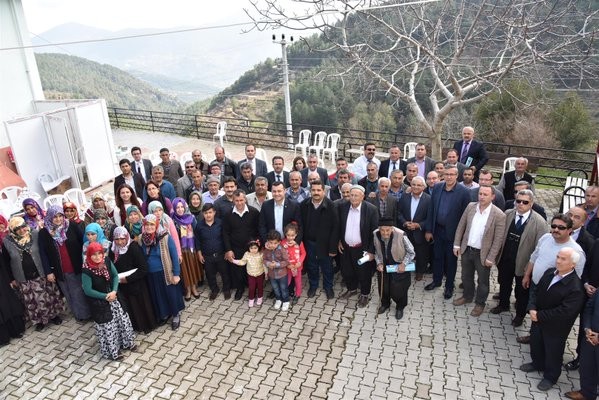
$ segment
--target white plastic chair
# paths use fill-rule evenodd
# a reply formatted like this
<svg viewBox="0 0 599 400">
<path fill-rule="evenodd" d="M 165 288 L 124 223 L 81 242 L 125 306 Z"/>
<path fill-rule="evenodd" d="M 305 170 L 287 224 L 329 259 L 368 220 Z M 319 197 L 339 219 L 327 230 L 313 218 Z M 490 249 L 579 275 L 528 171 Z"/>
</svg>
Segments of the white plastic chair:
<svg viewBox="0 0 599 400">
<path fill-rule="evenodd" d="M 151 162 L 154 167 L 162 162 L 159 151 L 151 151 L 149 155 L 149 159 Z"/>
<path fill-rule="evenodd" d="M 418 144 L 415 142 L 407 142 L 404 146 L 404 155 L 403 159 L 406 160 L 410 158 L 415 157 L 416 145 Z"/>
<path fill-rule="evenodd" d="M 327 136 L 326 141 L 326 145 L 322 151 L 323 163 L 328 153 L 330 161 L 334 163 L 337 157 L 338 153 L 338 144 L 340 140 L 340 134 L 336 133 L 332 133 Z"/>
<path fill-rule="evenodd" d="M 58 205 L 62 207 L 62 206 L 66 199 L 64 195 L 60 194 L 56 194 L 54 195 L 50 195 L 45 198 L 43 202 L 44 209 L 47 210 L 50 206 L 54 205 Z"/>
<path fill-rule="evenodd" d="M 85 160 L 84 157 L 83 148 L 78 148 L 75 152 L 75 162 L 74 167 L 76 168 L 78 176 L 80 182 L 84 182 L 84 175 L 83 170 L 86 166 Z"/>
<path fill-rule="evenodd" d="M 46 193 L 52 190 L 57 188 L 62 182 L 71 178 L 67 175 L 62 176 L 55 180 L 54 177 L 48 173 L 43 173 L 38 176 L 38 180 Z"/>
<path fill-rule="evenodd" d="M 327 135 L 327 133 L 323 131 L 320 131 L 315 134 L 314 139 L 313 145 L 309 146 L 308 149 L 308 154 L 309 154 L 313 151 L 315 152 L 319 159 L 321 158 L 321 154 L 324 148 Z"/>
<path fill-rule="evenodd" d="M 24 189 L 18 186 L 8 186 L 0 190 L 0 199 L 2 199 L 6 198 L 7 201 L 11 204 L 16 204 L 20 194 L 22 191 Z"/>
<path fill-rule="evenodd" d="M 515 170 L 515 163 L 518 158 L 519 157 L 509 157 L 504 160 L 503 169 L 503 173 Z"/>
<path fill-rule="evenodd" d="M 261 148 L 255 148 L 255 157 L 268 163 L 267 156 L 267 154 L 265 150 Z"/>
<path fill-rule="evenodd" d="M 217 123 L 216 132 L 217 133 L 213 135 L 213 142 L 214 144 L 215 138 L 219 137 L 218 138 L 221 146 L 224 146 L 223 139 L 228 140 L 226 136 L 227 122 L 225 121 L 221 121 Z"/>
<path fill-rule="evenodd" d="M 299 133 L 299 141 L 298 143 L 294 145 L 294 157 L 296 156 L 297 148 L 301 149 L 302 157 L 306 158 L 306 152 L 309 146 L 309 142 L 311 137 L 312 132 L 310 130 L 304 129 L 306 130 L 301 130 Z"/>
<path fill-rule="evenodd" d="M 185 152 L 181 154 L 179 161 L 182 166 L 184 166 L 187 161 L 193 160 L 192 153 L 190 152 Z"/>
<path fill-rule="evenodd" d="M 172 160 L 178 160 L 179 158 L 178 154 L 175 152 L 171 152 L 173 151 L 169 152 L 169 159 Z"/>
<path fill-rule="evenodd" d="M 16 203 L 20 209 L 21 205 L 22 207 L 22 201 L 28 198 L 31 198 L 35 200 L 39 203 L 41 200 L 41 196 L 36 192 L 32 191 L 27 187 L 23 187 L 16 201 Z"/>
</svg>

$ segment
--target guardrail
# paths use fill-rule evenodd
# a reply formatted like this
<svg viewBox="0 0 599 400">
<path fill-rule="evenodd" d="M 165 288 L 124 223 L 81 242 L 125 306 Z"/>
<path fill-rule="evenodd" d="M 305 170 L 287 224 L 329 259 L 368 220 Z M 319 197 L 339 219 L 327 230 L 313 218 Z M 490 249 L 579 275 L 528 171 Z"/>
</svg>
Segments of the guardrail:
<svg viewBox="0 0 599 400">
<path fill-rule="evenodd" d="M 285 124 L 265 121 L 166 112 L 115 108 L 110 107 L 108 113 L 112 128 L 143 130 L 182 135 L 211 141 L 216 131 L 216 124 L 220 121 L 227 121 L 227 139 L 234 143 L 244 144 L 250 142 L 259 147 L 277 148 L 286 150 L 293 149 L 288 140 Z M 501 167 L 504 157 L 526 156 L 534 170 L 538 171 L 536 179 L 537 184 L 558 187 L 564 187 L 567 172 L 577 169 L 591 172 L 595 158 L 595 153 L 540 147 L 532 147 L 520 145 L 486 142 L 486 147 L 491 157 L 489 164 L 495 171 Z M 313 132 L 321 130 L 329 133 L 334 132 L 341 134 L 342 139 L 339 145 L 339 154 L 350 159 L 349 150 L 361 147 L 367 140 L 375 143 L 378 148 L 385 149 L 395 143 L 402 145 L 407 142 L 418 142 L 429 143 L 427 136 L 363 130 L 351 130 L 339 127 L 307 125 L 295 122 L 293 141 L 297 144 L 299 131 L 303 129 L 309 129 Z M 449 148 L 456 138 L 443 137 L 444 147 Z"/>
</svg>

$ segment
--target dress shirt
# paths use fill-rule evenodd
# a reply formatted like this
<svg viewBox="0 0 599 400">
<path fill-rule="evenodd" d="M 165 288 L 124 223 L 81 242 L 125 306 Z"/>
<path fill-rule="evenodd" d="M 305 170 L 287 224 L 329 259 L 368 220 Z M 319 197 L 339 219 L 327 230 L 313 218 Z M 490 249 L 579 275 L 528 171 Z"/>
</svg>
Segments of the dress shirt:
<svg viewBox="0 0 599 400">
<path fill-rule="evenodd" d="M 420 160 L 417 159 L 414 161 L 417 166 L 418 170 L 418 176 L 420 176 L 426 179 L 426 162 L 425 164 L 426 159 Z"/>
<path fill-rule="evenodd" d="M 523 214 L 522 215 L 522 219 L 521 224 L 524 225 L 530 216 L 531 214 L 531 210 L 530 210 Z M 515 221 L 517 224 L 518 219 L 520 216 L 520 214 L 516 213 L 515 216 Z"/>
<path fill-rule="evenodd" d="M 547 289 L 548 290 L 556 283 L 560 281 L 566 277 L 567 276 L 574 272 L 574 270 L 571 271 L 563 275 L 564 276 L 560 275 L 559 274 L 557 270 L 554 273 L 554 278 L 553 276 L 552 280 Z"/>
<path fill-rule="evenodd" d="M 255 208 L 259 211 L 261 211 L 261 208 L 264 201 L 272 199 L 272 193 L 268 191 L 267 191 L 266 195 L 263 201 L 261 203 L 257 196 L 255 192 L 251 193 L 246 196 L 246 204 Z"/>
<path fill-rule="evenodd" d="M 569 236 L 575 241 L 577 241 L 578 238 L 581 230 L 581 228 L 579 228 L 577 229 L 572 231 L 571 235 Z"/>
<path fill-rule="evenodd" d="M 286 191 L 286 197 L 289 199 L 297 202 L 300 203 L 307 198 L 311 196 L 308 190 L 300 186 L 297 192 L 294 192 L 291 187 L 287 188 Z"/>
<path fill-rule="evenodd" d="M 224 191 L 219 190 L 216 196 L 214 198 L 208 191 L 203 193 L 202 196 L 202 203 L 205 204 L 213 204 L 216 200 L 224 195 Z"/>
<path fill-rule="evenodd" d="M 359 206 L 354 208 L 354 207 L 350 205 L 349 211 L 346 223 L 345 235 L 344 239 L 347 244 L 351 247 L 361 244 L 360 226 L 361 202 Z"/>
<path fill-rule="evenodd" d="M 203 220 L 199 221 L 195 230 L 196 236 L 196 247 L 206 256 L 214 254 L 224 253 L 224 244 L 222 236 L 222 223 L 219 218 L 215 218 L 214 222 L 210 226 Z"/>
<path fill-rule="evenodd" d="M 388 178 L 391 178 L 392 172 L 400 168 L 400 160 L 396 160 L 396 161 L 389 160 Z"/>
<path fill-rule="evenodd" d="M 468 237 L 468 246 L 478 249 L 482 249 L 482 241 L 486 224 L 488 220 L 490 213 L 491 209 L 491 205 L 488 205 L 482 212 L 480 209 L 480 204 L 476 206 L 476 211 L 473 217 Z"/>
<path fill-rule="evenodd" d="M 133 189 L 133 193 L 134 195 L 138 195 L 135 190 L 135 186 L 134 177 L 132 173 L 130 176 L 131 177 L 125 177 L 123 174 L 124 182 L 128 185 Z"/>
<path fill-rule="evenodd" d="M 421 200 L 422 195 L 418 196 L 416 196 L 412 194 L 411 199 L 410 217 L 410 221 L 413 221 L 415 213 L 419 204 L 420 198 Z"/>
<path fill-rule="evenodd" d="M 469 151 L 470 142 L 463 142 L 462 151 L 461 150 L 460 161 L 464 164 L 466 164 L 468 151 Z"/>
<path fill-rule="evenodd" d="M 274 203 L 274 209 L 275 229 L 282 235 L 280 236 L 284 237 L 283 226 L 283 221 L 284 205 L 285 205 L 284 201 L 279 204 L 278 205 L 276 201 Z"/>
<path fill-rule="evenodd" d="M 243 217 L 244 214 L 248 212 L 249 212 L 249 208 L 248 208 L 247 204 L 246 204 L 241 212 L 239 211 L 238 211 L 237 207 L 234 206 L 233 209 L 233 213 L 239 215 L 239 217 Z"/>
<path fill-rule="evenodd" d="M 146 176 L 145 169 L 143 163 L 143 161 L 139 160 L 141 161 L 135 161 L 135 171 L 141 175 L 146 183 L 148 180 Z"/>
</svg>

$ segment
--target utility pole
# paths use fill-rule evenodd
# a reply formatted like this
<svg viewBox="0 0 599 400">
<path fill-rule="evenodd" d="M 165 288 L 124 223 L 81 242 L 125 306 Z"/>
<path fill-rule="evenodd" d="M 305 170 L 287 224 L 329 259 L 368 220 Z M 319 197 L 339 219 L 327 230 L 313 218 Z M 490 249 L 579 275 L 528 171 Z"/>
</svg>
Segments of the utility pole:
<svg viewBox="0 0 599 400">
<path fill-rule="evenodd" d="M 281 40 L 276 42 L 276 35 L 273 34 L 272 38 L 273 42 L 277 44 L 281 44 L 282 48 L 282 56 L 283 78 L 283 84 L 285 103 L 285 110 L 286 124 L 288 147 L 290 149 L 292 149 L 294 144 L 292 123 L 291 112 L 291 108 L 289 88 L 289 77 L 287 57 L 287 42 L 283 33 L 281 36 Z M 293 42 L 293 36 L 290 37 L 290 42 Z"/>
</svg>

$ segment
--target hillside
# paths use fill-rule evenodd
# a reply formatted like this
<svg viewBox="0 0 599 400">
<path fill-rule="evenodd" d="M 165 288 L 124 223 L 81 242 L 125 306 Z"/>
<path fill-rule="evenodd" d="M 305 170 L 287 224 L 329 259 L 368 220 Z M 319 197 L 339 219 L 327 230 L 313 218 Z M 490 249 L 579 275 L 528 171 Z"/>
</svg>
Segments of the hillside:
<svg viewBox="0 0 599 400">
<path fill-rule="evenodd" d="M 61 99 L 65 98 L 78 99 L 89 99 L 104 98 L 108 106 L 125 108 L 170 111 L 181 107 L 182 103 L 175 98 L 162 92 L 148 84 L 117 68 L 106 64 L 100 64 L 83 58 L 61 54 L 46 53 L 35 55 L 45 96 L 49 99 Z"/>
</svg>

